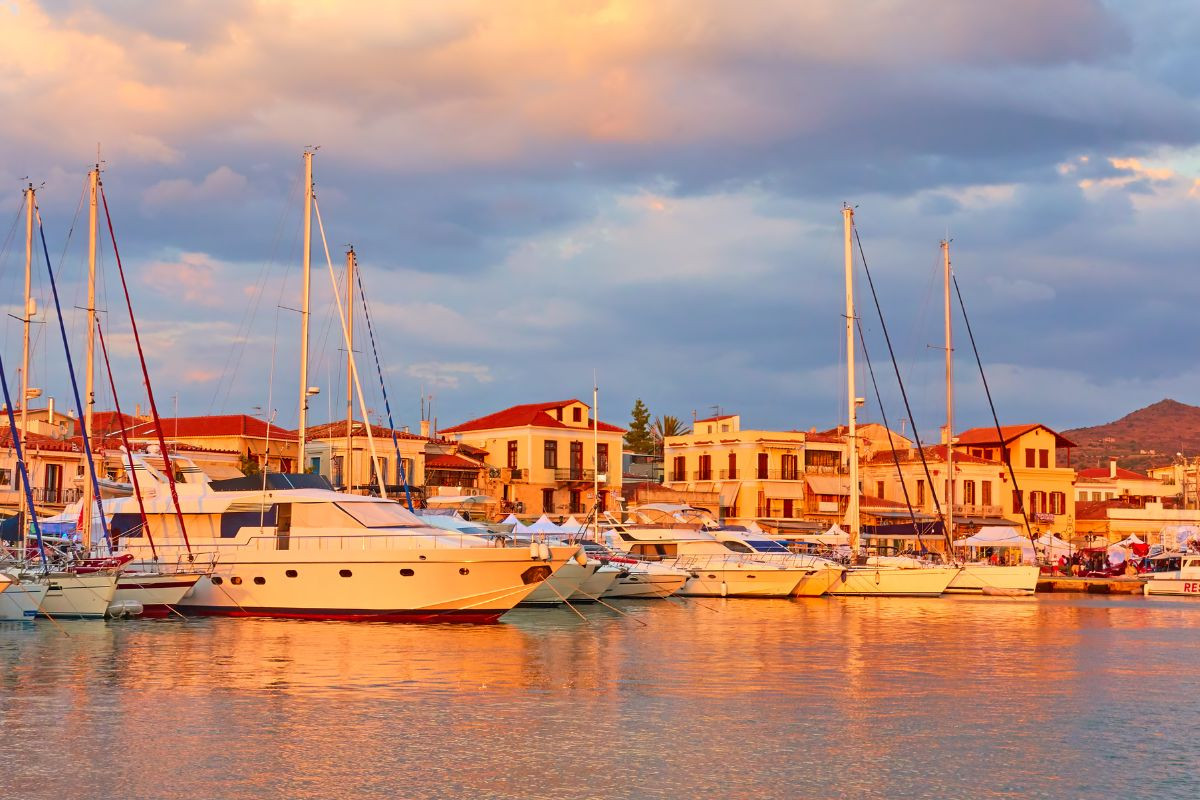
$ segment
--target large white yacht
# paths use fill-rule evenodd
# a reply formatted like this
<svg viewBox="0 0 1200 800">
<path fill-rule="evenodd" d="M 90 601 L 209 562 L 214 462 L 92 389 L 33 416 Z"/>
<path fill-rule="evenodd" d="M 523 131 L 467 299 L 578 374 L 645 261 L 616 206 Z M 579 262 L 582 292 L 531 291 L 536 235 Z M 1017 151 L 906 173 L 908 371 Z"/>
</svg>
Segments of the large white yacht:
<svg viewBox="0 0 1200 800">
<path fill-rule="evenodd" d="M 586 561 L 578 546 L 503 547 L 482 537 L 432 528 L 397 503 L 384 499 L 336 493 L 320 476 L 277 474 L 211 482 L 191 460 L 177 456 L 170 459 L 183 480 L 176 482 L 188 543 L 179 529 L 166 478 L 147 458 L 134 454 L 147 518 L 159 555 L 174 559 L 190 550 L 215 554 L 216 567 L 179 602 L 179 610 L 189 614 L 359 620 L 427 621 L 493 621 L 527 597 L 566 562 Z M 139 513 L 134 498 L 115 498 L 104 502 L 113 525 L 123 530 L 122 547 L 147 561 L 152 553 L 141 534 Z"/>
<path fill-rule="evenodd" d="M 771 563 L 755 553 L 734 552 L 707 529 L 703 509 L 671 504 L 646 504 L 630 511 L 630 519 L 624 522 L 610 518 L 606 528 L 607 544 L 639 558 L 660 561 L 688 573 L 690 577 L 676 593 L 681 596 L 788 597 L 813 570 L 811 568 Z"/>
</svg>

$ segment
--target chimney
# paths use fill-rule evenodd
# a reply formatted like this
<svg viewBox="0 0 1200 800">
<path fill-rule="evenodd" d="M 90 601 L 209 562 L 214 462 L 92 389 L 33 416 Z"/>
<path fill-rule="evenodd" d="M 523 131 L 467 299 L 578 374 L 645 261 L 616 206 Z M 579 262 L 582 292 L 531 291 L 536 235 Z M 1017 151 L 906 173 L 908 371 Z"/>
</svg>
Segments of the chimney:
<svg viewBox="0 0 1200 800">
<path fill-rule="evenodd" d="M 1110 479 L 1115 479 L 1117 476 L 1117 457 L 1109 457 L 1109 475 Z"/>
<path fill-rule="evenodd" d="M 430 421 L 427 419 L 422 419 L 420 423 L 420 435 L 427 438 L 430 436 Z"/>
<path fill-rule="evenodd" d="M 56 424 L 54 398 L 52 397 L 48 397 L 47 404 L 47 411 L 48 415 L 47 420 L 49 425 L 53 425 Z"/>
</svg>

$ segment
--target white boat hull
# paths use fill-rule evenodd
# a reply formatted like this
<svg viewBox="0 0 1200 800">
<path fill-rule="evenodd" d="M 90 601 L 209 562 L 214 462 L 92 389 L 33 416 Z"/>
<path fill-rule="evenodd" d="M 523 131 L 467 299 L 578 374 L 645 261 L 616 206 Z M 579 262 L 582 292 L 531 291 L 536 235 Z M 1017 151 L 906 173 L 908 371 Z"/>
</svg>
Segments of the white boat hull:
<svg viewBox="0 0 1200 800">
<path fill-rule="evenodd" d="M 805 570 L 779 569 L 766 564 L 739 566 L 712 566 L 688 569 L 690 576 L 676 593 L 680 596 L 735 597 L 788 597 L 806 574 Z"/>
<path fill-rule="evenodd" d="M 1146 583 L 1143 590 L 1145 596 L 1181 596 L 1200 597 L 1200 579 L 1196 578 L 1185 579 L 1176 577 L 1166 578 L 1151 577 Z M 3 603 L 3 595 L 0 595 L 0 603 Z"/>
<path fill-rule="evenodd" d="M 1041 569 L 1035 565 L 1015 565 L 1005 566 L 969 563 L 964 565 L 945 590 L 948 593 L 958 593 L 985 594 L 985 589 L 998 590 L 1011 590 L 1022 593 L 1034 594 Z"/>
<path fill-rule="evenodd" d="M 676 593 L 690 576 L 684 572 L 654 565 L 647 565 L 648 568 L 638 568 L 622 573 L 603 595 L 604 599 L 661 599 Z"/>
<path fill-rule="evenodd" d="M 589 563 L 586 567 L 572 561 L 565 564 L 540 586 L 522 601 L 522 606 L 550 606 L 562 604 L 566 600 L 597 570 L 598 565 Z"/>
<path fill-rule="evenodd" d="M 130 603 L 137 603 L 142 607 L 141 616 L 156 617 L 164 617 L 172 614 L 188 592 L 192 591 L 200 579 L 204 577 L 204 573 L 156 574 L 122 572 L 118 577 L 117 588 L 110 608 L 128 608 Z"/>
<path fill-rule="evenodd" d="M 942 594 L 960 570 L 956 567 L 901 568 L 884 566 L 861 566 L 844 569 L 827 592 L 836 596 L 896 596 L 933 597 Z"/>
<path fill-rule="evenodd" d="M 22 621 L 34 619 L 48 589 L 47 584 L 32 580 L 21 580 L 9 584 L 8 589 L 0 594 L 0 621 Z"/>
<path fill-rule="evenodd" d="M 81 574 L 51 573 L 43 579 L 47 581 L 48 589 L 38 611 L 39 615 L 55 618 L 103 618 L 115 595 L 117 583 L 117 575 L 109 573 L 89 573 Z"/>
<path fill-rule="evenodd" d="M 620 571 L 614 567 L 601 566 L 583 581 L 575 592 L 568 596 L 568 600 L 572 602 L 597 602 L 619 577 Z"/>
<path fill-rule="evenodd" d="M 820 568 L 811 572 L 799 582 L 792 592 L 792 596 L 801 597 L 814 597 L 826 594 L 831 587 L 841 579 L 841 569 L 835 568 Z"/>
</svg>

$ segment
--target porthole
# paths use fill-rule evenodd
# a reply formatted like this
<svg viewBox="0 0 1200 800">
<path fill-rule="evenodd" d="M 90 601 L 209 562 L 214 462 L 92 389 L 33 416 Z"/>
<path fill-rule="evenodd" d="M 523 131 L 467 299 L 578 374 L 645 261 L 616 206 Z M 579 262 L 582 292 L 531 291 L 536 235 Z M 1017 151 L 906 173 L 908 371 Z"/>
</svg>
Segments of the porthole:
<svg viewBox="0 0 1200 800">
<path fill-rule="evenodd" d="M 410 577 L 415 574 L 413 569 L 409 568 L 404 568 L 400 570 L 400 575 L 406 577 Z"/>
<path fill-rule="evenodd" d="M 266 583 L 266 579 L 260 576 L 256 576 L 252 581 L 257 585 L 263 585 Z"/>
<path fill-rule="evenodd" d="M 290 569 L 285 571 L 286 577 L 290 578 L 294 578 L 298 577 L 298 573 L 295 569 Z"/>
<path fill-rule="evenodd" d="M 339 571 L 339 575 L 344 578 L 352 577 L 352 571 L 348 569 L 343 569 Z"/>
<path fill-rule="evenodd" d="M 753 579 L 757 577 L 753 574 L 748 574 L 746 577 L 749 579 Z"/>
<path fill-rule="evenodd" d="M 220 585 L 223 583 L 223 579 L 219 576 L 211 576 L 210 580 L 213 585 Z"/>
<path fill-rule="evenodd" d="M 469 569 L 465 567 L 461 567 L 459 570 L 459 574 L 464 576 L 469 575 L 470 570 Z"/>
<path fill-rule="evenodd" d="M 424 555 L 419 555 L 419 560 L 424 561 L 425 561 L 427 557 Z"/>
<path fill-rule="evenodd" d="M 242 578 L 237 576 L 233 576 L 235 577 L 231 577 L 230 582 L 234 585 L 240 585 L 242 582 Z"/>
<path fill-rule="evenodd" d="M 714 574 L 710 574 L 706 577 L 708 577 L 708 579 L 716 579 L 717 576 Z"/>
</svg>

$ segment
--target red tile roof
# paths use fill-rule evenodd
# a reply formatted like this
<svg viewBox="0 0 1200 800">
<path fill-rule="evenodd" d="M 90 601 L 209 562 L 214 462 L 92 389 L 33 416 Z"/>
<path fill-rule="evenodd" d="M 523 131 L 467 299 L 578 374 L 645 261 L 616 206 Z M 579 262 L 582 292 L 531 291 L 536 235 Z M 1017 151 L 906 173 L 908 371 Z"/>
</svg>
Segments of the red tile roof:
<svg viewBox="0 0 1200 800">
<path fill-rule="evenodd" d="M 1044 429 L 1054 436 L 1056 447 L 1061 448 L 1076 447 L 1077 445 L 1041 423 L 1001 426 L 1002 443 L 1006 444 L 1027 433 L 1038 428 Z M 1000 445 L 1001 441 L 997 436 L 996 428 L 994 426 L 973 428 L 956 434 L 956 444 L 961 445 Z"/>
<path fill-rule="evenodd" d="M 514 406 L 495 413 L 443 429 L 439 433 L 443 434 L 517 427 L 537 427 L 584 430 L 580 425 L 567 425 L 546 412 L 582 401 L 570 400 L 555 403 L 537 403 Z M 600 421 L 596 427 L 602 431 L 624 433 L 625 429 Z M 586 430 L 591 430 L 593 422 L 589 416 L 586 425 Z"/>
<path fill-rule="evenodd" d="M 954 457 L 954 463 L 967 463 L 991 465 L 998 465 L 1002 463 L 998 460 L 991 460 L 956 451 Z M 945 462 L 946 458 L 946 445 L 937 445 L 924 448 L 925 461 Z M 873 454 L 865 463 L 869 464 L 890 463 L 894 461 L 891 450 L 884 449 Z M 920 461 L 920 455 L 914 447 L 913 449 L 897 449 L 896 454 L 901 463 Z"/>
<path fill-rule="evenodd" d="M 163 433 L 165 438 L 186 437 L 192 438 L 215 437 L 231 437 L 242 436 L 250 438 L 267 438 L 269 428 L 269 436 L 272 440 L 287 441 L 298 441 L 297 433 L 274 425 L 268 425 L 264 420 L 248 415 L 229 415 L 199 416 L 161 419 Z M 129 437 L 141 439 L 154 438 L 156 433 L 153 421 L 138 423 L 129 433 Z"/>
<path fill-rule="evenodd" d="M 475 471 L 483 468 L 483 464 L 457 455 L 449 454 L 445 454 L 426 459 L 425 464 L 425 470 L 468 470 Z"/>
<path fill-rule="evenodd" d="M 346 435 L 346 425 L 345 420 L 308 427 L 306 431 L 307 440 L 330 439 L 343 439 Z M 371 431 L 373 437 L 390 440 L 393 431 L 389 428 L 372 424 Z M 398 439 L 409 440 L 434 441 L 428 437 L 396 429 L 395 434 Z M 366 437 L 366 426 L 362 421 L 354 420 L 351 427 L 352 437 Z M 292 431 L 293 438 L 297 438 L 297 432 Z"/>
<path fill-rule="evenodd" d="M 81 446 L 77 446 L 71 439 L 59 440 L 40 434 L 29 432 L 24 438 L 24 444 L 28 450 L 37 451 L 72 452 L 83 452 Z M 0 431 L 0 448 L 10 448 L 14 445 L 11 432 L 7 427 Z"/>
<path fill-rule="evenodd" d="M 1153 478 L 1146 475 L 1118 467 L 1116 471 L 1116 479 L 1123 480 L 1136 480 L 1152 482 L 1158 484 L 1162 483 L 1159 479 Z M 1077 470 L 1077 477 L 1088 479 L 1110 479 L 1110 472 L 1108 467 L 1098 467 Z"/>
</svg>

